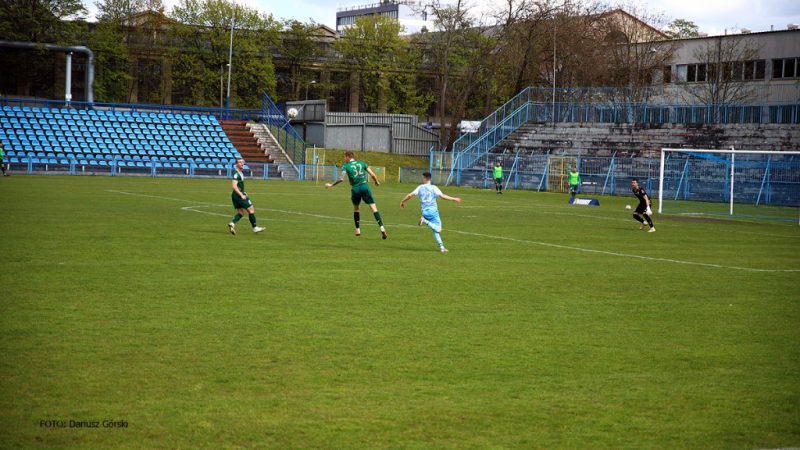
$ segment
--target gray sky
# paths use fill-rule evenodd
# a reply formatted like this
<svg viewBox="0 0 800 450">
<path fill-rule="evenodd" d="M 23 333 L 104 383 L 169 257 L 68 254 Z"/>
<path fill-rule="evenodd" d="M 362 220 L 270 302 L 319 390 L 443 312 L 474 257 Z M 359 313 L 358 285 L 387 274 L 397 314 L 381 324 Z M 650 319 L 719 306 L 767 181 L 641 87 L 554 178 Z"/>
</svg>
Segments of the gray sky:
<svg viewBox="0 0 800 450">
<path fill-rule="evenodd" d="M 725 29 L 738 31 L 742 28 L 750 28 L 753 32 L 769 31 L 771 25 L 776 30 L 785 29 L 788 23 L 800 24 L 800 0 L 637 0 L 642 2 L 646 10 L 663 12 L 672 19 L 683 19 L 693 22 L 699 26 L 700 31 L 712 34 L 723 34 Z M 334 0 L 237 0 L 263 12 L 272 13 L 276 19 L 293 18 L 302 22 L 307 22 L 311 19 L 335 29 L 335 19 L 337 7 L 350 7 L 380 2 L 377 0 L 342 0 L 338 2 Z M 490 3 L 498 0 L 468 0 L 474 5 Z M 164 3 L 168 10 L 179 0 L 164 0 Z M 94 11 L 94 0 L 84 0 L 87 7 Z"/>
<path fill-rule="evenodd" d="M 742 28 L 749 28 L 755 31 L 769 31 L 771 25 L 777 30 L 786 28 L 787 23 L 800 24 L 800 1 L 795 0 L 640 0 L 647 10 L 663 12 L 673 19 L 683 19 L 691 21 L 698 25 L 701 32 L 712 34 L 721 34 L 727 29 L 737 31 Z M 270 12 L 277 18 L 294 18 L 303 22 L 311 18 L 315 21 L 335 28 L 335 18 L 337 6 L 346 7 L 375 3 L 379 0 L 345 0 L 338 3 L 328 0 L 299 0 L 287 1 L 265 0 L 240 0 L 262 11 Z M 472 4 L 488 3 L 493 0 L 472 0 Z"/>
</svg>

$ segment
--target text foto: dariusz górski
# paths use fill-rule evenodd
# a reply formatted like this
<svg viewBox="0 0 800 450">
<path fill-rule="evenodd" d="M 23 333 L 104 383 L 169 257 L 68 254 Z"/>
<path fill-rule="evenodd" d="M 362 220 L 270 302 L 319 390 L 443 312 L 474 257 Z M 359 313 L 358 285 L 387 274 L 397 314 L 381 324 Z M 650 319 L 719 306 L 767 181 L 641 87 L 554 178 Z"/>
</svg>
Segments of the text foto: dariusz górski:
<svg viewBox="0 0 800 450">
<path fill-rule="evenodd" d="M 74 420 L 40 420 L 40 427 L 53 428 L 129 428 L 129 423 L 125 420 L 114 420 L 92 421 L 80 420 L 82 421 Z"/>
</svg>

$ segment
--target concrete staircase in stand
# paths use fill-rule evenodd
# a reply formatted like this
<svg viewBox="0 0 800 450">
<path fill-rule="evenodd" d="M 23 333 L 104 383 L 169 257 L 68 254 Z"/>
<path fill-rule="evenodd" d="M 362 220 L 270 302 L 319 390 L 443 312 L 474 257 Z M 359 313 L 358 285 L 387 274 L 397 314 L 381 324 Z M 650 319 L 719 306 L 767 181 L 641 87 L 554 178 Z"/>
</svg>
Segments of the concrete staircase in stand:
<svg viewBox="0 0 800 450">
<path fill-rule="evenodd" d="M 796 150 L 800 140 L 796 125 L 788 124 L 618 124 L 600 123 L 560 123 L 554 128 L 552 124 L 526 123 L 498 145 L 492 153 L 513 152 L 543 154 L 549 152 L 558 155 L 582 155 L 610 157 L 615 154 L 622 157 L 659 157 L 661 147 L 682 148 L 728 149 L 732 146 L 739 150 L 768 151 Z"/>
<path fill-rule="evenodd" d="M 253 163 L 264 163 L 271 164 L 268 169 L 268 178 L 281 178 L 278 168 L 274 166 L 275 160 L 270 153 L 263 148 L 259 142 L 259 138 L 251 131 L 250 124 L 245 121 L 235 120 L 220 120 L 220 125 L 235 148 L 244 159 L 246 164 Z"/>
<path fill-rule="evenodd" d="M 270 157 L 277 173 L 276 177 L 288 180 L 298 180 L 299 176 L 298 167 L 291 162 L 288 157 L 270 132 L 266 125 L 258 123 L 248 123 L 247 127 L 264 153 Z M 272 176 L 270 171 L 270 178 Z"/>
</svg>

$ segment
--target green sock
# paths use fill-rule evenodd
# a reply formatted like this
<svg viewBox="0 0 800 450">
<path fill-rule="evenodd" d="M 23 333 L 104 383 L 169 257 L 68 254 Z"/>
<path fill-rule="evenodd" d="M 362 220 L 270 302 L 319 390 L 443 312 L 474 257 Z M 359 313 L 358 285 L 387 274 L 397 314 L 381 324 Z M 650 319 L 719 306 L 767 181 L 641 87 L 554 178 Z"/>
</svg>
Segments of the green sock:
<svg viewBox="0 0 800 450">
<path fill-rule="evenodd" d="M 243 216 L 242 215 L 237 213 L 234 217 L 232 221 L 232 223 L 236 224 Z"/>
<path fill-rule="evenodd" d="M 255 214 L 249 214 L 248 218 L 253 228 L 257 227 L 256 223 L 256 219 Z"/>
<path fill-rule="evenodd" d="M 377 210 L 374 214 L 375 218 L 377 221 L 379 225 L 379 226 L 383 226 L 383 225 L 380 213 Z"/>
</svg>

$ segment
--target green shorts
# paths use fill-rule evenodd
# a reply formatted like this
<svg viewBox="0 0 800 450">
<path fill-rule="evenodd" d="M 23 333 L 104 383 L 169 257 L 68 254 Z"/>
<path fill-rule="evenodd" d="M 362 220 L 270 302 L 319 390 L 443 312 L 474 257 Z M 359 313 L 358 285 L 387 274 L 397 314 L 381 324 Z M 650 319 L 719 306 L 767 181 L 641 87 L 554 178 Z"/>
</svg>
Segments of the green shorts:
<svg viewBox="0 0 800 450">
<path fill-rule="evenodd" d="M 577 192 L 579 185 L 577 184 L 571 184 L 570 186 L 570 190 L 575 191 Z"/>
<path fill-rule="evenodd" d="M 253 206 L 251 201 L 248 196 L 246 199 L 242 199 L 238 194 L 232 192 L 232 196 L 231 196 L 234 209 L 241 209 L 239 208 L 247 209 Z"/>
<path fill-rule="evenodd" d="M 358 206 L 362 200 L 368 205 L 374 204 L 375 202 L 370 189 L 367 183 L 362 183 L 351 188 L 351 200 L 354 206 Z"/>
<path fill-rule="evenodd" d="M 495 178 L 494 180 L 495 184 L 502 184 L 503 180 L 503 178 L 501 177 L 499 178 Z"/>
</svg>

